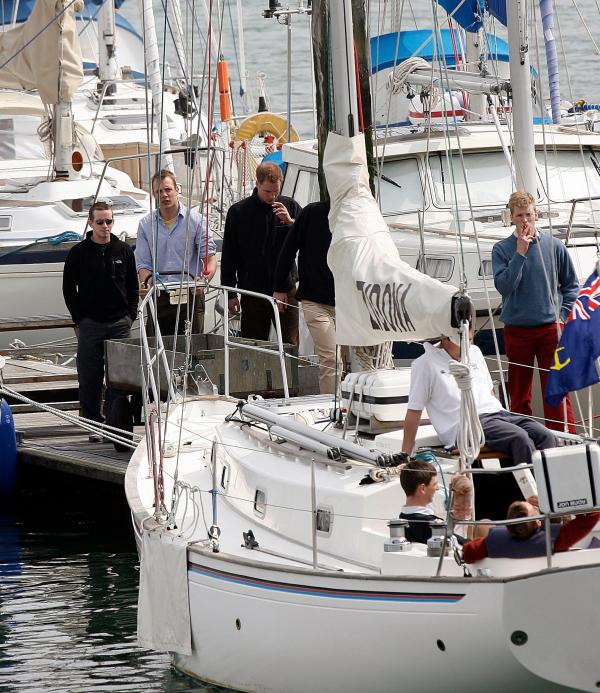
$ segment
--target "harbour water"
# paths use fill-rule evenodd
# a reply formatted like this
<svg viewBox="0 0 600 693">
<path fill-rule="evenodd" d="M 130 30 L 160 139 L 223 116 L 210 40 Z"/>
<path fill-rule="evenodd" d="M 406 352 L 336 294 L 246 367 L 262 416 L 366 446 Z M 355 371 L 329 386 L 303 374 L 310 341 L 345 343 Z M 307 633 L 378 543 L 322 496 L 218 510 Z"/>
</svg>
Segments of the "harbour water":
<svg viewBox="0 0 600 693">
<path fill-rule="evenodd" d="M 137 691 L 175 693 L 182 691 L 217 691 L 174 673 L 167 656 L 138 649 L 136 645 L 136 617 L 138 566 L 129 515 L 122 489 L 28 469 L 12 503 L 0 505 L 0 693 L 60 693 Z M 248 75 L 252 89 L 256 92 L 255 72 L 264 70 L 273 111 L 286 111 L 286 28 L 260 16 L 267 0 L 253 0 L 244 4 Z M 567 96 L 600 102 L 600 84 L 589 79 L 595 49 L 571 4 L 561 11 L 563 42 L 569 47 Z M 294 22 L 293 39 L 292 106 L 301 110 L 312 107 L 312 70 L 308 56 L 308 18 L 299 16 Z M 600 16 L 596 0 L 582 0 L 578 3 L 595 37 Z M 293 118 L 302 135 L 311 135 L 313 116 L 306 114 Z M 421 8 L 414 8 L 417 26 L 426 27 L 428 16 Z M 230 37 L 223 47 L 233 63 L 233 44 Z M 156 1 L 156 8 L 160 34 L 162 3 Z M 129 8 L 124 10 L 134 22 L 138 6 Z M 567 83 L 567 70 L 561 57 L 561 74 Z M 408 2 L 405 11 L 412 14 Z"/>
<path fill-rule="evenodd" d="M 170 668 L 168 656 L 140 649 L 136 645 L 137 590 L 139 570 L 130 517 L 123 490 L 115 486 L 45 471 L 38 468 L 26 468 L 20 479 L 18 492 L 10 503 L 4 503 L 0 512 L 0 693 L 81 693 L 88 691 L 178 693 L 182 691 L 212 692 L 218 689 L 200 684 L 178 674 Z"/>
</svg>

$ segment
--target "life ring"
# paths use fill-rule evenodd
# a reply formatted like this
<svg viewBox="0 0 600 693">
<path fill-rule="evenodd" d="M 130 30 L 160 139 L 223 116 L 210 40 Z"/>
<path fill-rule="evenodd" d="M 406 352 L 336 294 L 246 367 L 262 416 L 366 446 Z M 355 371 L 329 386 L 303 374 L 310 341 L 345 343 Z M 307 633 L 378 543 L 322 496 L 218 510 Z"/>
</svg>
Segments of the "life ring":
<svg viewBox="0 0 600 693">
<path fill-rule="evenodd" d="M 262 112 L 250 116 L 244 119 L 240 124 L 235 132 L 234 137 L 235 141 L 250 141 L 257 135 L 261 133 L 271 133 L 276 139 L 278 144 L 287 143 L 287 130 L 288 124 L 285 118 L 271 112 Z M 290 138 L 293 143 L 299 140 L 298 134 L 293 125 L 290 129 Z"/>
</svg>

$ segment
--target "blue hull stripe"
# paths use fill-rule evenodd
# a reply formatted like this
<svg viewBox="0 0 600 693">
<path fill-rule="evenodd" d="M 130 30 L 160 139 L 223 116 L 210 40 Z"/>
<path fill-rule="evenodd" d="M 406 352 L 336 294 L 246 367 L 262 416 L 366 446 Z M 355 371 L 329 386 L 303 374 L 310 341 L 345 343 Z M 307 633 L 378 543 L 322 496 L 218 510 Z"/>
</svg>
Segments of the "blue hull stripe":
<svg viewBox="0 0 600 693">
<path fill-rule="evenodd" d="M 232 583 L 266 590 L 328 598 L 372 601 L 393 602 L 446 603 L 450 604 L 460 602 L 466 594 L 448 593 L 424 593 L 388 592 L 333 589 L 278 582 L 244 576 L 204 567 L 190 562 L 188 566 L 189 572 L 196 573 L 207 577 Z"/>
</svg>

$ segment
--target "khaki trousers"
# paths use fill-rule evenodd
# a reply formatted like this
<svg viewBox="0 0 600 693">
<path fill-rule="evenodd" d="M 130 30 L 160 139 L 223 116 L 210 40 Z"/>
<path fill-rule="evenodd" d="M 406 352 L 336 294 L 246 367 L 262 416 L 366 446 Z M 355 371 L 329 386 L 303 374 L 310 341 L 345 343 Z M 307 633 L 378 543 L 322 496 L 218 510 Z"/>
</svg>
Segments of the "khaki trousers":
<svg viewBox="0 0 600 693">
<path fill-rule="evenodd" d="M 306 323 L 314 343 L 316 352 L 319 358 L 319 388 L 321 393 L 334 394 L 337 382 L 338 390 L 342 372 L 342 363 L 337 355 L 335 325 L 335 307 L 306 300 L 301 300 L 302 306 Z"/>
</svg>

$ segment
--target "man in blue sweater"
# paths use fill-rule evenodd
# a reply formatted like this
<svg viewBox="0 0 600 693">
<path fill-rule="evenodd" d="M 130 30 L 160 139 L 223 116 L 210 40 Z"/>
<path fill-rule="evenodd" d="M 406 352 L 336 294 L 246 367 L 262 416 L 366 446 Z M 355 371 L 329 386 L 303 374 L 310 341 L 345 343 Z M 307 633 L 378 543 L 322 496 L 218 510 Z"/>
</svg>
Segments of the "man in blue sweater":
<svg viewBox="0 0 600 693">
<path fill-rule="evenodd" d="M 510 196 L 508 204 L 515 230 L 510 236 L 494 245 L 492 252 L 492 260 L 495 286 L 502 297 L 501 320 L 505 323 L 504 334 L 505 351 L 509 362 L 509 392 L 512 412 L 531 415 L 533 366 L 536 358 L 540 374 L 542 392 L 545 391 L 548 370 L 552 364 L 560 333 L 560 324 L 566 319 L 577 295 L 579 286 L 575 270 L 565 245 L 549 233 L 539 234 L 534 225 L 538 217 L 533 196 L 527 192 L 517 191 Z M 573 414 L 568 396 L 565 400 L 566 406 L 550 407 L 544 401 L 544 413 L 547 427 L 563 431 L 566 412 L 570 432 L 575 432 Z"/>
</svg>

